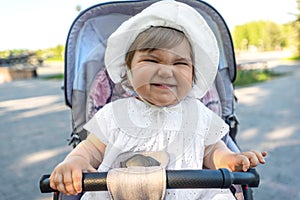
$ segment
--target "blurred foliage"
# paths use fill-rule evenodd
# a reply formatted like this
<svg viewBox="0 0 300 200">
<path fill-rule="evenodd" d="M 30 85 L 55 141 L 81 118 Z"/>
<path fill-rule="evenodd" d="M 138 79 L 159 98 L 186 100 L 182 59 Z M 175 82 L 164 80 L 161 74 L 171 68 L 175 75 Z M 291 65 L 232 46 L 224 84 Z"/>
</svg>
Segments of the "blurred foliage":
<svg viewBox="0 0 300 200">
<path fill-rule="evenodd" d="M 29 54 L 31 52 L 25 49 L 16 49 L 14 50 L 10 50 L 0 51 L 0 58 L 6 58 L 14 56 L 19 55 Z"/>
<path fill-rule="evenodd" d="M 237 73 L 236 79 L 234 83 L 234 86 L 244 86 L 249 85 L 255 83 L 266 81 L 284 75 L 283 73 L 277 73 L 271 70 L 267 69 L 254 69 L 252 70 L 238 70 Z"/>
<path fill-rule="evenodd" d="M 65 47 L 62 45 L 57 45 L 56 47 L 41 50 L 37 50 L 36 52 L 36 55 L 40 58 L 44 60 L 56 60 L 60 61 L 63 60 L 64 53 Z"/>
<path fill-rule="evenodd" d="M 63 60 L 64 52 L 65 48 L 64 45 L 58 45 L 52 48 L 42 49 L 40 49 L 35 51 L 26 49 L 15 49 L 3 51 L 0 51 L 0 58 L 8 58 L 14 56 L 25 55 L 34 54 L 37 58 L 37 59 L 42 61 L 49 60 L 49 61 L 53 60 L 57 61 L 61 61 Z"/>
<path fill-rule="evenodd" d="M 299 36 L 299 32 L 296 25 L 299 23 L 295 21 L 289 23 L 280 25 L 270 21 L 256 21 L 254 22 L 250 22 L 243 25 L 237 26 L 233 29 L 232 35 L 234 46 L 236 51 L 247 51 L 251 50 L 260 51 L 270 51 L 277 50 L 288 49 L 292 50 L 295 54 L 298 54 L 298 47 L 300 38 Z"/>
<path fill-rule="evenodd" d="M 298 13 L 289 13 L 294 16 L 295 16 L 295 20 L 285 24 L 278 24 L 271 21 L 255 21 L 247 23 L 243 25 L 235 26 L 231 33 L 233 40 L 235 50 L 237 53 L 241 51 L 268 51 L 288 49 L 292 51 L 297 59 L 300 55 L 300 0 L 295 0 L 297 4 Z M 36 50 L 34 52 L 24 49 L 9 50 L 0 52 L 0 58 L 6 58 L 10 56 L 20 55 L 24 54 L 35 53 L 38 59 L 44 61 L 44 60 L 51 61 L 62 61 L 64 53 L 64 45 L 58 45 L 52 48 Z M 77 5 L 75 9 L 80 12 L 81 6 Z"/>
<path fill-rule="evenodd" d="M 269 51 L 287 49 L 291 50 L 296 56 L 300 56 L 300 0 L 296 0 L 297 3 L 298 13 L 289 13 L 295 16 L 295 20 L 285 24 L 277 24 L 271 21 L 256 21 L 247 23 L 243 25 L 237 26 L 233 29 L 232 34 L 233 41 L 236 52 L 253 50 L 258 51 Z"/>
</svg>

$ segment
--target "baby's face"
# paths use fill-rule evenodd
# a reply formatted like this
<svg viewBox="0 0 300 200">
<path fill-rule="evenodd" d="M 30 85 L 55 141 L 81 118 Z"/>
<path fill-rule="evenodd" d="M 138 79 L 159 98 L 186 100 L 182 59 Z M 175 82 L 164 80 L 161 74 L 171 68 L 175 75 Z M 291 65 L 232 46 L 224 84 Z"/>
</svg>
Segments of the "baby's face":
<svg viewBox="0 0 300 200">
<path fill-rule="evenodd" d="M 191 55 L 191 50 L 188 43 L 185 39 L 181 44 L 170 49 L 159 49 L 152 51 L 136 51 L 134 55 L 131 63 L 132 83 L 131 83 L 135 91 L 144 99 L 150 103 L 159 106 L 168 106 L 177 104 L 181 100 L 188 95 L 192 87 L 193 75 L 193 67 Z"/>
</svg>

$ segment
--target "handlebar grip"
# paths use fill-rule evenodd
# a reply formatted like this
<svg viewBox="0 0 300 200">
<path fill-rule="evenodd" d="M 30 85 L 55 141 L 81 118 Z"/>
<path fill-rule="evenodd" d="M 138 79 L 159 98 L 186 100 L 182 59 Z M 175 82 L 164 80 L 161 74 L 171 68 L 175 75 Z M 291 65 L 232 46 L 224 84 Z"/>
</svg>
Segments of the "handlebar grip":
<svg viewBox="0 0 300 200">
<path fill-rule="evenodd" d="M 233 184 L 247 185 L 250 187 L 258 187 L 260 179 L 258 174 L 254 168 L 246 172 L 231 172 L 227 169 L 211 170 L 167 170 L 166 175 L 167 173 L 167 188 L 172 189 L 195 188 L 229 188 Z"/>
<path fill-rule="evenodd" d="M 233 184 L 247 185 L 251 187 L 258 187 L 260 179 L 258 174 L 255 169 L 251 169 L 247 172 L 231 172 L 227 169 L 221 169 L 217 170 L 166 170 L 167 186 L 168 189 L 198 188 L 229 188 Z M 106 182 L 107 172 L 95 173 L 83 173 L 83 182 L 82 186 L 84 191 L 107 191 L 107 186 Z M 50 175 L 43 175 L 40 181 L 40 192 L 45 193 L 56 192 L 50 186 Z"/>
</svg>

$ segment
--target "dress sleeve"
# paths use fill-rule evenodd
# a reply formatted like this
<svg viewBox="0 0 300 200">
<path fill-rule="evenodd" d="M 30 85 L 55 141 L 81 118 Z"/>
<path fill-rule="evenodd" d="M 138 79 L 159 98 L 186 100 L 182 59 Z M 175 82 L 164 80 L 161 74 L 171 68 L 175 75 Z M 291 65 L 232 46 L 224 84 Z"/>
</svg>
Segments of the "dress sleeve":
<svg viewBox="0 0 300 200">
<path fill-rule="evenodd" d="M 104 144 L 107 144 L 108 142 L 108 125 L 109 123 L 107 122 L 108 116 L 106 116 L 109 110 L 109 108 L 108 104 L 105 106 L 96 113 L 83 127 L 86 130 L 90 133 L 92 133 L 98 137 Z"/>
<path fill-rule="evenodd" d="M 211 120 L 210 125 L 208 128 L 208 130 L 205 137 L 205 146 L 210 145 L 215 143 L 222 139 L 229 131 L 229 127 L 228 126 L 224 121 L 224 120 L 217 115 L 215 113 L 211 112 Z"/>
</svg>

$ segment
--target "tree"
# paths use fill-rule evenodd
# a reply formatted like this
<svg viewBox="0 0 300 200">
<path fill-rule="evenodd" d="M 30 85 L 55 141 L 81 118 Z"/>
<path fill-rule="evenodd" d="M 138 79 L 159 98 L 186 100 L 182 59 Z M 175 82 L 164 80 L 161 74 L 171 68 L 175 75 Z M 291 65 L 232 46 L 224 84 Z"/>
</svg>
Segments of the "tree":
<svg viewBox="0 0 300 200">
<path fill-rule="evenodd" d="M 240 26 L 235 27 L 232 33 L 233 37 L 233 41 L 236 49 L 241 50 L 249 50 L 250 47 L 254 47 L 258 49 L 259 51 L 272 50 L 279 48 L 282 48 L 284 44 L 286 44 L 287 43 L 281 41 L 284 40 L 282 29 L 282 26 L 270 21 L 253 21 L 255 22 L 250 22 Z"/>
<path fill-rule="evenodd" d="M 298 12 L 296 15 L 296 20 L 294 21 L 294 25 L 296 30 L 297 44 L 297 56 L 300 56 L 300 0 L 296 0 Z"/>
<path fill-rule="evenodd" d="M 234 45 L 237 51 L 242 50 L 240 51 L 248 50 L 253 47 L 261 51 L 282 49 L 283 48 L 288 48 L 294 52 L 296 56 L 300 56 L 300 0 L 296 0 L 298 12 L 297 14 L 291 13 L 296 17 L 295 21 L 280 25 L 270 21 L 260 21 L 250 22 L 240 26 L 236 26 L 232 32 L 232 36 Z"/>
</svg>

